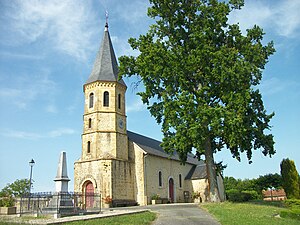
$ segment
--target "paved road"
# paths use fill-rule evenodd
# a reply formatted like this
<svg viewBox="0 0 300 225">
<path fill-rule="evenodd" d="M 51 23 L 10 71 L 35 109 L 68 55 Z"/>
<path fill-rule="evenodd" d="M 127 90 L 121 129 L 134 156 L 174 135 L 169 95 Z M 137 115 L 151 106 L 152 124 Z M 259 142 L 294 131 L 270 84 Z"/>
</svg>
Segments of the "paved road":
<svg viewBox="0 0 300 225">
<path fill-rule="evenodd" d="M 60 224 L 64 222 L 68 222 L 78 220 L 83 220 L 99 218 L 103 217 L 120 215 L 140 212 L 151 209 L 150 210 L 157 213 L 158 217 L 153 223 L 153 225 L 221 225 L 209 214 L 205 211 L 200 208 L 197 204 L 189 203 L 182 203 L 178 204 L 171 204 L 153 205 L 137 207 L 133 207 L 115 208 L 111 210 L 103 210 L 103 214 L 97 214 L 80 216 L 66 217 L 61 218 L 57 219 L 36 219 L 29 221 L 32 224 L 52 224 L 56 223 Z M 3 218 L 12 222 L 22 222 L 22 219 L 14 215 L 12 217 L 6 216 Z"/>
<path fill-rule="evenodd" d="M 155 225 L 220 225 L 212 216 L 202 209 L 195 204 L 184 204 L 180 203 L 182 204 L 176 204 L 156 205 L 148 206 L 149 209 L 159 214 L 157 220 L 152 224 Z"/>
</svg>

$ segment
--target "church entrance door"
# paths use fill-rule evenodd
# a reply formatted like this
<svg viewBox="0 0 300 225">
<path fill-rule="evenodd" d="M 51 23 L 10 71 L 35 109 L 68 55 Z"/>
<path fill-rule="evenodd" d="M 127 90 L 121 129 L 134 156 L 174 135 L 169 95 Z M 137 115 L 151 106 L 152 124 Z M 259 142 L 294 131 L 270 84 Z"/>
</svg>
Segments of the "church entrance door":
<svg viewBox="0 0 300 225">
<path fill-rule="evenodd" d="M 174 201 L 174 182 L 173 178 L 170 178 L 169 181 L 169 198 L 173 204 Z"/>
<path fill-rule="evenodd" d="M 93 208 L 94 202 L 94 190 L 93 183 L 89 181 L 86 183 L 85 192 L 85 204 L 86 208 Z"/>
</svg>

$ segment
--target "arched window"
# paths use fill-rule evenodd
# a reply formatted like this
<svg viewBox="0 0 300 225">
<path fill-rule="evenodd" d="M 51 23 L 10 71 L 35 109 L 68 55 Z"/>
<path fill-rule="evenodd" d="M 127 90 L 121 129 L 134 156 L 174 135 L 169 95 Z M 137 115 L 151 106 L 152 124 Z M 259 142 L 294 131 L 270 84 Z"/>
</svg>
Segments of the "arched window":
<svg viewBox="0 0 300 225">
<path fill-rule="evenodd" d="M 87 143 L 87 153 L 90 153 L 91 147 L 91 142 L 89 140 Z"/>
<path fill-rule="evenodd" d="M 182 176 L 183 175 L 179 174 L 179 188 L 182 188 Z"/>
<path fill-rule="evenodd" d="M 109 107 L 109 92 L 107 91 L 104 92 L 103 101 L 103 106 L 108 107 Z"/>
<path fill-rule="evenodd" d="M 88 128 L 91 128 L 92 126 L 92 119 L 90 117 L 88 123 Z"/>
<path fill-rule="evenodd" d="M 159 187 L 162 187 L 162 172 L 160 170 L 158 174 L 159 178 Z"/>
<path fill-rule="evenodd" d="M 118 94 L 118 109 L 121 109 L 121 94 Z"/>
<path fill-rule="evenodd" d="M 94 95 L 92 92 L 89 96 L 89 108 L 92 108 L 94 104 Z"/>
</svg>

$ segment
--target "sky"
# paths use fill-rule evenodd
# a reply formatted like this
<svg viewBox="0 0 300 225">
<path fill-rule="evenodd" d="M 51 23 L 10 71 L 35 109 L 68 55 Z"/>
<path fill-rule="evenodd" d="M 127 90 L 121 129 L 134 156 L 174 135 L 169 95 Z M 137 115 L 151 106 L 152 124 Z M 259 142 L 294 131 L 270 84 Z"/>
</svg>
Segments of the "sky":
<svg viewBox="0 0 300 225">
<path fill-rule="evenodd" d="M 115 52 L 118 58 L 122 55 L 137 55 L 137 52 L 132 51 L 127 41 L 129 37 L 136 37 L 147 32 L 150 24 L 155 22 L 146 15 L 149 4 L 147 0 L 88 0 L 84 1 L 78 0 L 0 0 L 0 167 L 0 189 L 18 179 L 29 178 L 30 170 L 29 161 L 33 158 L 36 162 L 33 168 L 33 192 L 55 191 L 54 179 L 56 175 L 58 161 L 61 150 L 67 152 L 68 175 L 70 179 L 69 190 L 73 191 L 73 175 L 74 161 L 78 160 L 81 154 L 81 136 L 83 128 L 83 85 L 91 72 L 94 61 L 102 39 L 105 22 L 105 10 L 109 12 L 109 29 Z M 224 175 L 243 179 L 247 178 L 251 179 L 270 173 L 280 173 L 280 162 L 285 158 L 293 159 L 299 172 L 300 170 L 300 119 L 300 74 L 299 70 L 300 54 L 300 0 L 247 0 L 242 10 L 232 12 L 229 18 L 230 23 L 239 23 L 243 32 L 255 24 L 261 26 L 266 33 L 264 43 L 274 40 L 276 52 L 270 59 L 263 73 L 263 78 L 259 87 L 263 96 L 263 100 L 268 113 L 276 112 L 271 122 L 275 143 L 276 154 L 272 158 L 263 156 L 260 150 L 253 152 L 253 163 L 249 165 L 245 155 L 240 162 L 233 158 L 227 149 L 215 155 L 215 160 L 227 164 Z M 128 87 L 126 95 L 127 129 L 140 134 L 159 140 L 163 139 L 160 127 L 136 94 L 142 87 L 134 88 L 135 78 L 124 78 Z"/>
</svg>

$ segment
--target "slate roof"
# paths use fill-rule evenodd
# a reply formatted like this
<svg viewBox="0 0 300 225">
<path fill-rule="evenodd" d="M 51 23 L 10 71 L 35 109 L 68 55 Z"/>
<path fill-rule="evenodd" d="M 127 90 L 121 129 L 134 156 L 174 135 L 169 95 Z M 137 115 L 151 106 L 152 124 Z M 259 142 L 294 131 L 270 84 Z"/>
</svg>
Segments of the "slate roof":
<svg viewBox="0 0 300 225">
<path fill-rule="evenodd" d="M 106 23 L 105 27 L 103 39 L 99 50 L 96 57 L 92 71 L 87 81 L 86 80 L 86 84 L 91 83 L 97 81 L 115 81 L 125 86 L 127 86 L 126 85 L 122 79 L 120 81 L 118 78 L 118 66 L 116 57 L 114 51 L 110 36 L 108 29 L 108 25 Z"/>
<path fill-rule="evenodd" d="M 192 169 L 189 172 L 185 178 L 186 180 L 190 180 L 201 179 L 207 178 L 207 174 L 206 165 L 203 161 L 202 163 L 198 165 L 194 165 Z"/>
<path fill-rule="evenodd" d="M 171 156 L 163 150 L 164 149 L 160 146 L 161 142 L 156 140 L 139 134 L 129 131 L 127 131 L 127 133 L 128 139 L 136 144 L 141 148 L 148 154 L 157 156 L 161 157 L 175 160 L 180 161 L 178 154 L 175 151 L 173 155 L 171 155 Z M 194 154 L 188 154 L 187 163 L 189 163 L 195 165 L 203 164 L 203 161 L 198 161 L 198 159 L 194 158 Z"/>
</svg>

